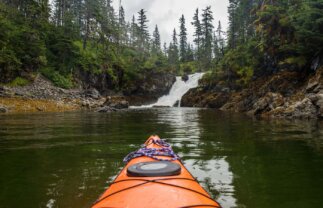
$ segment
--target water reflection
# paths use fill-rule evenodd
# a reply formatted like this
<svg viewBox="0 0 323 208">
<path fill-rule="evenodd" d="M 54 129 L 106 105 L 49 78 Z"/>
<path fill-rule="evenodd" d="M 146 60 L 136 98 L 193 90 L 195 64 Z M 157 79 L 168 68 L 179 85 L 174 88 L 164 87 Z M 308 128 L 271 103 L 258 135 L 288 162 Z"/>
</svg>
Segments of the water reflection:
<svg viewBox="0 0 323 208">
<path fill-rule="evenodd" d="M 158 118 L 158 123 L 170 125 L 171 132 L 167 133 L 173 136 L 169 139 L 173 144 L 174 148 L 182 158 L 185 165 L 192 174 L 197 177 L 197 179 L 205 189 L 209 191 L 223 207 L 236 207 L 236 200 L 234 196 L 233 174 L 230 170 L 230 166 L 225 156 L 217 155 L 218 148 L 221 148 L 221 143 L 212 141 L 205 141 L 204 135 L 202 134 L 205 130 L 201 124 L 201 114 L 206 109 L 188 108 L 167 108 L 159 111 Z M 213 151 L 207 150 L 212 147 Z"/>
</svg>

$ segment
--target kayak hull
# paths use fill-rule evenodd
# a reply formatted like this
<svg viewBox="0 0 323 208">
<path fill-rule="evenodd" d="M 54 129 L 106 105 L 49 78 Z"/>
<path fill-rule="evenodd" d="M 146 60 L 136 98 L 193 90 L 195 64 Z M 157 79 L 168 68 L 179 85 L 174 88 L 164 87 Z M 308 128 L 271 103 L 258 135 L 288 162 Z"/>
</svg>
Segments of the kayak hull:
<svg viewBox="0 0 323 208">
<path fill-rule="evenodd" d="M 179 175 L 174 176 L 152 177 L 132 177 L 127 175 L 127 168 L 132 165 L 143 162 L 156 161 L 149 157 L 143 156 L 131 160 L 122 170 L 110 186 L 97 201 L 92 208 L 122 208 L 152 208 L 199 207 L 220 207 L 220 205 L 210 197 L 210 196 L 200 185 L 179 160 L 173 161 L 175 163 L 181 166 L 181 171 Z M 149 141 L 160 138 L 157 136 L 152 136 L 146 141 L 147 148 L 159 148 L 159 146 L 155 144 L 149 144 Z M 160 158 L 166 158 L 168 157 L 161 156 Z"/>
</svg>

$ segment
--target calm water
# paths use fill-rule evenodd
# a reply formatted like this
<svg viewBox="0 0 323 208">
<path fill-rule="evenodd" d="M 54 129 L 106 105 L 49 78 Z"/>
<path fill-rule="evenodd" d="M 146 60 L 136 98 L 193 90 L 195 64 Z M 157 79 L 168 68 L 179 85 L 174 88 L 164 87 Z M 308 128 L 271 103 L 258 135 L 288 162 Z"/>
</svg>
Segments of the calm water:
<svg viewBox="0 0 323 208">
<path fill-rule="evenodd" d="M 122 160 L 127 153 L 136 149 L 151 134 L 155 133 L 168 140 L 179 154 L 188 168 L 208 191 L 225 207 L 257 208 L 296 207 L 323 207 L 323 122 L 307 122 L 257 121 L 241 115 L 233 114 L 226 114 L 211 110 L 199 109 L 173 109 L 163 109 L 135 110 L 110 114 L 86 113 L 36 114 L 0 115 L 0 208 L 20 207 L 31 208 L 39 207 L 86 208 L 104 191 L 123 165 Z"/>
</svg>

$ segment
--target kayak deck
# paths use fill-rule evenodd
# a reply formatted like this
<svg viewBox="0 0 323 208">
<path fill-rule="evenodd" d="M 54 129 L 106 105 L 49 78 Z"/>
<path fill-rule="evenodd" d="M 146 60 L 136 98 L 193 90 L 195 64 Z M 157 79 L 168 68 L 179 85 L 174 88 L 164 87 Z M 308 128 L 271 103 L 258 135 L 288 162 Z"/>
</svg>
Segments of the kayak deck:
<svg viewBox="0 0 323 208">
<path fill-rule="evenodd" d="M 220 207 L 220 205 L 210 197 L 210 196 L 200 185 L 179 160 L 173 161 L 173 163 L 176 163 L 181 166 L 181 170 L 180 174 L 175 176 L 141 177 L 136 177 L 128 176 L 127 169 L 130 166 L 138 163 L 154 161 L 156 160 L 146 156 L 134 158 L 126 165 L 103 195 L 96 201 L 92 208 L 119 208 L 123 207 L 132 208 L 160 208 L 165 207 L 169 208 L 200 207 Z M 160 146 L 150 142 L 155 139 L 159 140 L 159 136 L 151 136 L 145 144 L 147 148 L 160 148 Z M 158 156 L 158 158 L 168 158 L 165 156 Z"/>
</svg>

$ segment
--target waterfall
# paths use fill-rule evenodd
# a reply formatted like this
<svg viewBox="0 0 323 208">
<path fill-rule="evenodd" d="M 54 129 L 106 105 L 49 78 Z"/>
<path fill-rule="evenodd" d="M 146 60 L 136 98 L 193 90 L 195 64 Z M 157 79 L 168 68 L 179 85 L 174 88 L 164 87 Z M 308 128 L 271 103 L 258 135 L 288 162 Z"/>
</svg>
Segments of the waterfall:
<svg viewBox="0 0 323 208">
<path fill-rule="evenodd" d="M 141 107 L 145 107 L 162 106 L 166 106 L 173 107 L 178 101 L 178 107 L 180 107 L 180 104 L 182 96 L 190 90 L 190 89 L 195 88 L 198 86 L 198 82 L 202 77 L 204 73 L 196 73 L 188 76 L 188 79 L 185 83 L 180 76 L 176 77 L 176 81 L 173 85 L 168 95 L 163 95 L 165 96 L 160 97 L 156 103 L 150 105 L 140 106 Z"/>
</svg>

